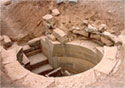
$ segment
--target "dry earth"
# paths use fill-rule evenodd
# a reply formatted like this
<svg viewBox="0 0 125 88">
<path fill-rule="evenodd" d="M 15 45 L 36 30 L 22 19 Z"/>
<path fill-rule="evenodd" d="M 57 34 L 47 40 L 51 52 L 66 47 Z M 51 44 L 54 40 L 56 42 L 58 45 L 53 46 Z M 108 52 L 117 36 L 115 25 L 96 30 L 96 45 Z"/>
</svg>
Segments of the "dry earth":
<svg viewBox="0 0 125 88">
<path fill-rule="evenodd" d="M 0 21 L 1 27 L 1 31 L 0 31 L 2 35 L 5 34 L 12 38 L 13 40 L 18 41 L 18 43 L 22 44 L 29 40 L 30 39 L 43 35 L 44 35 L 44 27 L 42 23 L 42 16 L 47 15 L 45 14 L 50 13 L 50 9 L 53 9 L 58 8 L 61 13 L 61 15 L 55 18 L 57 27 L 61 27 L 65 32 L 68 32 L 72 26 L 77 26 L 82 27 L 81 22 L 85 19 L 89 20 L 89 23 L 95 24 L 97 26 L 101 23 L 102 23 L 106 24 L 108 28 L 107 29 L 108 31 L 113 33 L 117 35 L 122 34 L 120 33 L 125 34 L 124 21 L 124 4 L 125 6 L 124 0 L 89 0 L 91 1 L 85 0 L 80 0 L 82 1 L 78 4 L 69 4 L 65 3 L 61 5 L 57 6 L 59 5 L 54 4 L 55 0 L 38 0 L 31 2 L 33 0 L 13 0 L 13 4 L 12 2 L 11 5 L 7 6 L 2 6 L 1 4 L 1 23 Z M 107 79 L 98 80 L 98 82 L 92 85 L 87 86 L 84 88 L 124 88 L 124 86 L 125 80 L 124 82 L 125 75 L 124 77 L 125 73 L 124 68 L 125 68 L 124 63 L 125 63 L 123 54 L 125 53 L 121 48 L 120 53 L 122 57 L 118 57 L 121 58 L 121 63 L 118 69 L 115 74 L 110 74 Z M 4 76 L 2 80 L 4 80 L 4 84 L 1 85 L 8 85 L 12 84 L 12 82 L 5 80 L 8 78 Z M 20 3 L 19 4 L 20 1 L 24 1 Z M 63 23 L 63 27 L 62 25 Z"/>
</svg>

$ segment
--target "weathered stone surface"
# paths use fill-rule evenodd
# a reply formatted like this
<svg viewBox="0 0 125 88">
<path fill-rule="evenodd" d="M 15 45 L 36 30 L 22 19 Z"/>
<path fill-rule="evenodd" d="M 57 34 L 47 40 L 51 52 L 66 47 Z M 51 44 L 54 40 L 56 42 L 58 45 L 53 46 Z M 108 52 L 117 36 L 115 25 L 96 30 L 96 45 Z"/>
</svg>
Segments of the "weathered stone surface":
<svg viewBox="0 0 125 88">
<path fill-rule="evenodd" d="M 52 13 L 55 17 L 56 16 L 60 15 L 60 13 L 58 9 L 54 9 L 53 11 L 52 9 Z"/>
<path fill-rule="evenodd" d="M 10 5 L 12 2 L 12 0 L 4 0 L 6 1 L 2 4 L 6 5 Z"/>
<path fill-rule="evenodd" d="M 108 74 L 112 71 L 117 62 L 116 58 L 117 52 L 117 47 L 116 46 L 114 47 L 106 47 L 105 45 L 104 50 L 104 55 L 101 61 L 98 65 L 95 65 L 97 66 L 93 68 L 98 71 L 103 73 Z"/>
<path fill-rule="evenodd" d="M 103 24 L 99 25 L 99 32 L 104 32 L 106 29 L 106 24 Z"/>
<path fill-rule="evenodd" d="M 75 34 L 78 34 L 83 36 L 88 37 L 88 33 L 84 30 L 73 30 L 74 35 Z"/>
<path fill-rule="evenodd" d="M 72 2 L 77 3 L 79 1 L 77 0 L 69 0 L 69 2 Z"/>
<path fill-rule="evenodd" d="M 93 70 L 88 70 L 90 71 L 87 71 L 81 74 L 70 77 L 71 76 L 67 77 L 59 78 L 55 78 L 55 83 L 56 87 L 59 87 L 60 88 L 61 85 L 61 88 L 73 88 L 71 87 L 75 88 L 79 88 L 77 87 L 81 88 L 79 87 L 84 88 L 85 85 L 88 85 L 93 83 L 96 82 L 95 74 Z"/>
<path fill-rule="evenodd" d="M 84 29 L 87 31 L 85 32 L 94 33 L 98 31 L 98 29 L 97 28 L 91 25 L 88 25 L 88 28 Z"/>
<path fill-rule="evenodd" d="M 112 41 L 107 38 L 103 36 L 101 36 L 101 39 L 102 43 L 106 44 L 106 45 L 110 46 L 114 44 Z"/>
<path fill-rule="evenodd" d="M 94 67 L 95 70 L 106 74 L 109 74 L 113 69 L 116 64 L 117 61 L 115 60 L 111 60 L 107 58 L 103 58 L 99 64 Z"/>
<path fill-rule="evenodd" d="M 52 34 L 48 35 L 47 36 L 50 40 L 55 41 L 56 39 L 54 35 Z"/>
<path fill-rule="evenodd" d="M 12 46 L 13 42 L 11 40 L 7 35 L 3 35 L 4 41 L 4 46 L 7 48 L 11 46 Z"/>
<path fill-rule="evenodd" d="M 70 31 L 71 31 L 75 30 L 80 31 L 80 28 L 78 27 L 73 26 Z"/>
<path fill-rule="evenodd" d="M 16 83 L 27 86 L 33 88 L 46 88 L 55 81 L 54 80 L 53 78 L 46 78 L 42 76 L 32 73 L 29 73 L 25 78 L 20 80 L 16 81 Z"/>
<path fill-rule="evenodd" d="M 11 63 L 4 66 L 5 67 L 5 71 L 6 73 L 11 79 L 11 80 L 15 81 L 13 80 L 18 80 L 26 76 L 29 72 L 29 71 L 25 69 L 20 65 L 18 61 Z M 10 59 L 11 59 L 11 58 L 10 57 Z"/>
<path fill-rule="evenodd" d="M 64 0 L 56 0 L 58 5 L 59 4 L 60 4 L 64 2 Z"/>
<path fill-rule="evenodd" d="M 28 45 L 24 45 L 23 47 L 23 51 L 26 51 L 31 49 L 32 48 Z"/>
<path fill-rule="evenodd" d="M 28 42 L 29 46 L 33 47 L 36 46 L 40 45 L 40 38 L 38 37 L 39 38 L 35 38 L 29 41 Z"/>
<path fill-rule="evenodd" d="M 110 33 L 105 31 L 105 33 L 104 31 L 102 35 L 106 38 L 113 41 L 115 44 L 120 44 L 122 41 L 120 38 Z"/>
<path fill-rule="evenodd" d="M 43 15 L 43 20 L 50 23 L 51 21 L 52 23 L 53 16 L 49 14 L 48 14 L 44 16 Z"/>
<path fill-rule="evenodd" d="M 26 55 L 24 53 L 23 55 L 23 60 L 22 61 L 23 65 L 25 65 L 29 63 L 30 63 L 30 61 Z"/>
<path fill-rule="evenodd" d="M 95 50 L 96 48 L 96 52 L 98 56 L 98 57 L 102 58 L 104 54 L 104 50 L 103 47 L 96 47 Z M 101 59 L 97 60 L 100 61 L 100 60 Z"/>
<path fill-rule="evenodd" d="M 104 58 L 111 59 L 112 60 L 116 60 L 117 52 L 118 52 L 118 48 L 116 46 L 112 47 L 109 47 L 105 46 L 104 49 Z"/>
<path fill-rule="evenodd" d="M 12 49 L 10 50 L 2 50 L 1 54 L 2 60 L 3 65 L 4 64 L 8 64 L 16 61 L 17 59 L 16 54 L 16 50 Z"/>
<path fill-rule="evenodd" d="M 97 40 L 101 40 L 101 36 L 98 34 L 91 34 L 90 38 L 97 39 Z"/>
<path fill-rule="evenodd" d="M 46 56 L 48 57 L 49 53 L 49 48 L 46 42 L 46 36 L 44 36 L 40 38 L 40 40 L 42 48 L 42 53 Z"/>
<path fill-rule="evenodd" d="M 68 40 L 66 33 L 61 30 L 57 28 L 55 30 L 54 28 L 53 34 L 58 40 L 59 41 L 62 43 L 67 42 L 65 41 L 69 41 Z"/>
</svg>

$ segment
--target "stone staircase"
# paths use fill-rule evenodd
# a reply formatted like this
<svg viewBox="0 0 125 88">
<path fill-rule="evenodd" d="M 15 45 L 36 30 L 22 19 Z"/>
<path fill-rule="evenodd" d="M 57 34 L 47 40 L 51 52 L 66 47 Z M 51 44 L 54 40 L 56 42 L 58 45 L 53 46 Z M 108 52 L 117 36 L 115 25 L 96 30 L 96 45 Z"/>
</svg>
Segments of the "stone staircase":
<svg viewBox="0 0 125 88">
<path fill-rule="evenodd" d="M 50 67 L 48 59 L 45 55 L 42 54 L 42 49 L 41 51 L 40 47 L 36 46 L 38 47 L 31 47 L 27 45 L 26 45 L 24 49 L 24 53 L 25 55 L 28 59 L 30 63 L 25 65 L 24 66 L 24 67 L 34 73 L 41 75 L 47 76 L 47 77 L 51 76 L 58 77 L 56 76 L 61 76 L 62 74 L 61 73 L 61 69 L 57 68 L 58 69 L 54 69 L 51 65 Z"/>
</svg>

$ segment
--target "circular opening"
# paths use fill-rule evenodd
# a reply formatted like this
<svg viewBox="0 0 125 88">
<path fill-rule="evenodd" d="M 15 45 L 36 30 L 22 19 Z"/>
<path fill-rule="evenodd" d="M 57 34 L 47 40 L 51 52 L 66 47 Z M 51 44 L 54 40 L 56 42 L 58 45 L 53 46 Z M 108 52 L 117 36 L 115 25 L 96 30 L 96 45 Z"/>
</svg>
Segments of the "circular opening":
<svg viewBox="0 0 125 88">
<path fill-rule="evenodd" d="M 47 46 L 49 48 L 44 47 L 42 48 L 42 52 L 40 52 L 36 54 L 30 55 L 31 54 L 26 54 L 28 57 L 31 63 L 25 66 L 25 68 L 26 68 L 32 72 L 38 74 L 43 75 L 49 77 L 54 77 L 69 76 L 74 75 L 79 73 L 84 72 L 92 68 L 99 63 L 102 58 L 103 55 L 99 54 L 94 48 L 95 47 L 100 47 L 97 44 L 86 40 L 87 41 L 82 41 L 81 43 L 77 41 L 71 42 L 64 44 L 56 43 L 54 44 L 53 42 L 53 47 Z M 49 51 L 47 54 L 47 50 Z"/>
</svg>

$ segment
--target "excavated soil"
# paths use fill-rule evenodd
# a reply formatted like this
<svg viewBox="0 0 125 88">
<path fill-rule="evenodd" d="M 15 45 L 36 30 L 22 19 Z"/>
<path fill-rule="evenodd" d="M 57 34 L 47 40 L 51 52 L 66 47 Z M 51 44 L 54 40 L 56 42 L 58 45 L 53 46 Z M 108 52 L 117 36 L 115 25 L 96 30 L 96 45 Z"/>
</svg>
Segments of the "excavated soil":
<svg viewBox="0 0 125 88">
<path fill-rule="evenodd" d="M 74 26 L 78 26 L 78 27 L 82 28 L 84 27 L 82 24 L 83 20 L 87 20 L 90 21 L 88 22 L 97 26 L 102 23 L 106 24 L 107 26 L 107 30 L 117 35 L 124 29 L 124 27 L 123 22 L 124 24 L 123 13 L 124 9 L 123 4 L 124 4 L 122 0 L 110 1 L 83 1 L 81 0 L 81 2 L 77 4 L 71 3 L 64 3 L 60 5 L 54 4 L 56 3 L 55 0 L 42 0 L 36 1 L 28 0 L 21 2 L 19 1 L 15 3 L 12 3 L 12 5 L 5 7 L 3 7 L 2 14 L 2 23 L 1 28 L 2 34 L 5 34 L 9 36 L 14 40 L 16 40 L 20 42 L 20 43 L 28 41 L 30 39 L 44 35 L 44 28 L 42 21 L 42 17 L 47 14 L 51 12 L 49 11 L 52 9 L 58 8 L 61 13 L 61 15 L 55 18 L 56 27 L 58 27 L 67 32 Z"/>
</svg>

